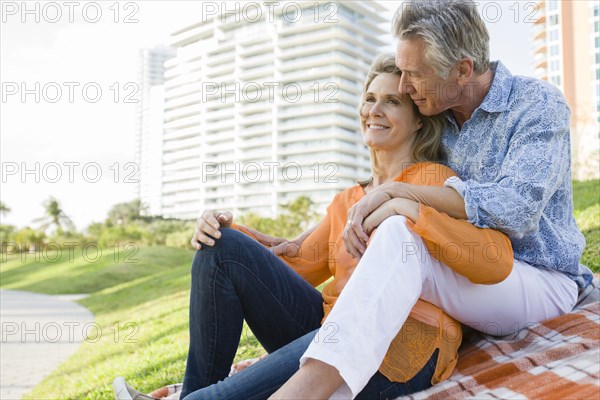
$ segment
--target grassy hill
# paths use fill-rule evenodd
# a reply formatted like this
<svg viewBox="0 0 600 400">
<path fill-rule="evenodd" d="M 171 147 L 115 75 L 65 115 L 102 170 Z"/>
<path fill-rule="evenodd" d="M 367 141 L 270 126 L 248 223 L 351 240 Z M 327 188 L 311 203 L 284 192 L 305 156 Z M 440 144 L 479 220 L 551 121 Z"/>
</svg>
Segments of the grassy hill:
<svg viewBox="0 0 600 400">
<path fill-rule="evenodd" d="M 189 287 L 190 281 L 189 272 L 194 251 L 173 248 L 153 247 L 116 252 L 108 250 L 98 258 L 93 248 L 88 255 L 76 248 L 71 256 L 68 252 L 39 255 L 10 256 L 0 264 L 0 281 L 2 288 L 24 290 L 50 294 L 89 293 L 89 297 L 79 302 L 95 314 L 96 321 L 102 328 L 102 335 L 98 341 L 89 340 L 82 345 L 75 354 L 35 388 L 28 398 L 71 398 L 112 399 L 111 382 L 115 376 L 122 375 L 137 388 L 147 392 L 165 384 L 182 381 L 189 338 L 187 328 Z M 582 262 L 598 272 L 600 268 L 600 181 L 574 182 L 575 213 L 578 224 L 586 236 L 587 243 Z M 254 356 L 262 350 L 246 327 L 236 359 Z"/>
</svg>

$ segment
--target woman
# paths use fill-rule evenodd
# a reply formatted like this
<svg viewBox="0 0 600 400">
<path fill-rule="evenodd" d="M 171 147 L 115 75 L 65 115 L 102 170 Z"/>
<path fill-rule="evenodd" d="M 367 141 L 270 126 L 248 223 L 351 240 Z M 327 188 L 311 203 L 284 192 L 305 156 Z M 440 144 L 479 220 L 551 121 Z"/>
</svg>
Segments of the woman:
<svg viewBox="0 0 600 400">
<path fill-rule="evenodd" d="M 360 114 L 363 137 L 371 153 L 372 177 L 337 195 L 329 206 L 325 217 L 314 230 L 303 235 L 295 242 L 300 245 L 297 254 L 276 257 L 258 242 L 278 241 L 233 224 L 229 213 L 204 212 L 192 241 L 198 250 L 193 264 L 190 306 L 190 345 L 182 397 L 191 400 L 209 398 L 265 398 L 271 395 L 298 370 L 298 361 L 312 341 L 336 344 L 336 322 L 327 318 L 357 264 L 344 248 L 341 235 L 346 225 L 348 209 L 377 186 L 394 180 L 424 185 L 441 185 L 453 173 L 448 168 L 426 161 L 441 159 L 440 120 L 420 116 L 410 98 L 397 93 L 400 76 L 392 55 L 383 55 L 375 61 L 367 78 Z M 461 337 L 460 324 L 429 303 L 418 301 L 403 326 L 385 347 L 387 354 L 379 370 L 355 398 L 392 398 L 422 390 L 447 378 L 454 368 Z M 386 209 L 371 215 L 370 232 L 388 215 L 403 215 L 409 223 L 418 219 L 424 227 L 419 231 L 430 254 L 436 254 L 452 268 L 478 283 L 497 283 L 510 273 L 512 258 L 510 243 L 504 235 L 487 229 L 476 228 L 464 221 L 454 220 L 431 209 L 424 216 L 416 202 L 397 199 Z M 236 352 L 244 318 L 269 355 L 241 372 L 226 379 Z M 468 251 L 464 243 L 493 244 L 500 248 L 501 258 L 486 261 L 484 253 Z M 313 288 L 333 276 L 333 280 L 326 285 L 322 294 Z M 468 268 L 474 261 L 483 266 L 475 273 Z M 455 244 L 454 251 L 446 251 L 450 243 Z M 321 326 L 325 335 L 315 336 Z M 318 388 L 310 388 L 314 394 Z"/>
</svg>

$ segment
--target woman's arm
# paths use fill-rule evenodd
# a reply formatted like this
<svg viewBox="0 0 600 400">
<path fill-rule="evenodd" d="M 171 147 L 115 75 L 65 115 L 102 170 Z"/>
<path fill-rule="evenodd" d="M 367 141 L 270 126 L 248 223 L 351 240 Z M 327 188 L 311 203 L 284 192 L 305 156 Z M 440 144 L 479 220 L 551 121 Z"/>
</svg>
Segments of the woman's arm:
<svg viewBox="0 0 600 400">
<path fill-rule="evenodd" d="M 206 210 L 197 221 L 197 226 L 191 241 L 192 247 L 199 251 L 204 246 L 214 247 L 215 240 L 221 237 L 220 228 L 232 228 L 240 231 L 253 238 L 266 247 L 270 247 L 276 256 L 283 255 L 290 257 L 296 256 L 304 240 L 319 226 L 318 224 L 310 228 L 292 240 L 279 237 L 275 237 L 261 232 L 257 230 L 233 223 L 233 216 L 231 212 L 227 211 Z"/>
<path fill-rule="evenodd" d="M 407 226 L 422 238 L 429 254 L 472 282 L 476 284 L 495 284 L 504 280 L 511 273 L 514 262 L 514 256 L 510 240 L 506 235 L 498 231 L 486 228 L 479 228 L 464 220 L 453 218 L 432 208 L 407 199 L 392 199 L 383 204 L 366 218 L 364 223 L 365 231 L 370 235 L 377 226 L 386 218 L 393 215 L 404 215 L 407 219 Z"/>
</svg>

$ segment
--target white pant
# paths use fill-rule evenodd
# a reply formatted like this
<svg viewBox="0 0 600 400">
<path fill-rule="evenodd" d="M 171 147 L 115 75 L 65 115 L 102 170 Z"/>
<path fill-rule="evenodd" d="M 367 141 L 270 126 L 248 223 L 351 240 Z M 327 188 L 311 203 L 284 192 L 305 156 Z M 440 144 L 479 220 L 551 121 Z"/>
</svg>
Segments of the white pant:
<svg viewBox="0 0 600 400">
<path fill-rule="evenodd" d="M 462 323 L 489 334 L 504 335 L 516 332 L 529 324 L 552 318 L 571 311 L 576 302 L 578 291 L 576 283 L 562 273 L 538 269 L 516 259 L 510 275 L 503 282 L 493 285 L 474 284 L 431 256 L 421 238 L 407 227 L 405 217 L 396 216 L 387 219 L 381 224 L 362 258 L 320 331 L 299 361 L 301 366 L 308 358 L 318 359 L 337 368 L 345 382 L 331 398 L 355 398 L 379 368 L 390 344 L 404 323 L 417 299 L 421 298 L 437 306 Z M 335 331 L 332 335 L 332 325 Z"/>
</svg>

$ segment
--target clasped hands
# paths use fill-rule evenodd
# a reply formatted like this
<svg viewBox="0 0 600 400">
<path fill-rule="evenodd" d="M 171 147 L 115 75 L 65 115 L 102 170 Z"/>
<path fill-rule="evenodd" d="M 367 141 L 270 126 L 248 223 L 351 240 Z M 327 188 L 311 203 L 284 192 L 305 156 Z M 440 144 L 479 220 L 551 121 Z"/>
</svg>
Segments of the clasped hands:
<svg viewBox="0 0 600 400">
<path fill-rule="evenodd" d="M 348 213 L 347 222 L 342 235 L 346 250 L 354 259 L 360 259 L 366 250 L 368 239 L 373 232 L 386 218 L 396 215 L 402 215 L 414 221 L 417 220 L 419 213 L 419 203 L 407 198 L 401 197 L 404 193 L 403 189 L 404 183 L 398 182 L 390 182 L 378 186 L 370 191 L 360 200 L 349 209 Z"/>
</svg>

